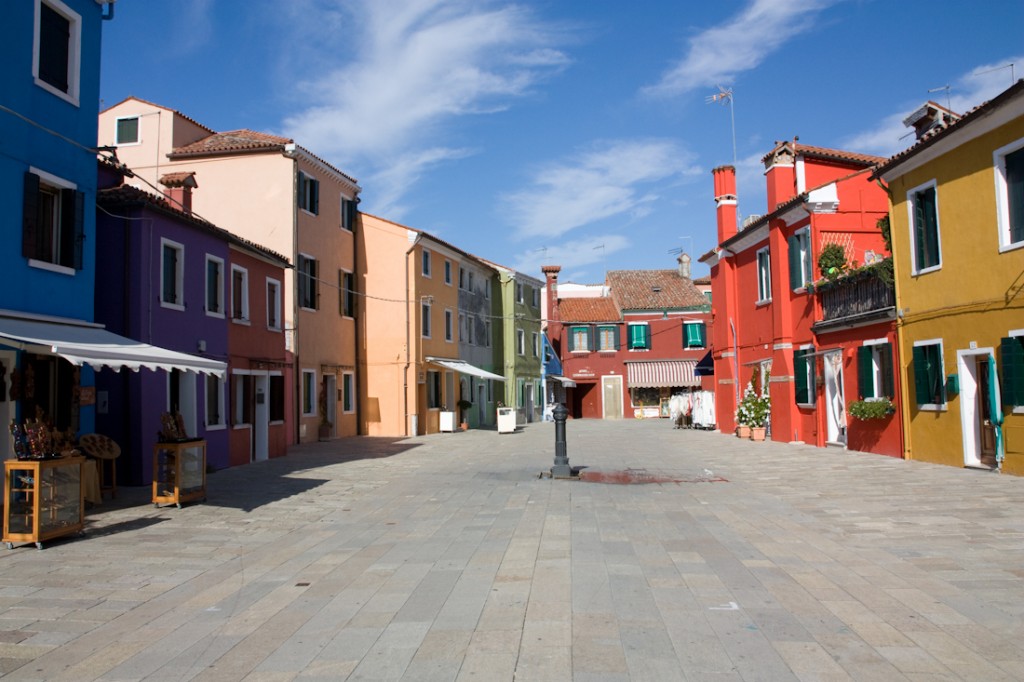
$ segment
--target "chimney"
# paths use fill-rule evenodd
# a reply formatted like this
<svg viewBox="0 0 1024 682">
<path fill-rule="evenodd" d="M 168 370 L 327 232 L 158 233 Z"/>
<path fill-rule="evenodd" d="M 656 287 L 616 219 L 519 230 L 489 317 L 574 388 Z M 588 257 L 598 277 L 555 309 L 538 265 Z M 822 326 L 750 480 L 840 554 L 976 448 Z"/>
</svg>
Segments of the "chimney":
<svg viewBox="0 0 1024 682">
<path fill-rule="evenodd" d="M 764 158 L 767 193 L 767 207 L 769 214 L 780 205 L 796 196 L 796 143 L 780 143 L 768 154 Z"/>
<path fill-rule="evenodd" d="M 558 302 L 557 281 L 561 266 L 555 265 L 541 266 L 541 271 L 545 275 L 546 283 L 545 289 L 547 314 L 547 332 L 549 340 L 555 348 L 556 352 L 560 351 L 560 345 L 561 323 Z"/>
<path fill-rule="evenodd" d="M 159 183 L 165 187 L 164 194 L 170 201 L 174 207 L 190 214 L 192 213 L 192 190 L 198 187 L 195 177 L 195 172 L 178 172 L 167 174 L 160 178 Z"/>
<path fill-rule="evenodd" d="M 737 233 L 737 211 L 736 180 L 735 167 L 727 165 L 718 167 L 712 170 L 714 181 L 714 196 L 716 204 L 716 211 L 718 235 L 718 244 L 723 243 Z"/>
<path fill-rule="evenodd" d="M 683 251 L 677 258 L 679 277 L 687 279 L 691 279 L 691 257 Z"/>
</svg>

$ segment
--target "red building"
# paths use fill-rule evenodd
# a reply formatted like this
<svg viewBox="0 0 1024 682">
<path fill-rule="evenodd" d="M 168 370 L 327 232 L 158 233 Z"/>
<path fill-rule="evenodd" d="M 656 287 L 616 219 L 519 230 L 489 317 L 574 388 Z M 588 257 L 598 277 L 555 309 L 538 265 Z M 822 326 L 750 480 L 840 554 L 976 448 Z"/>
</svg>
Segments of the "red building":
<svg viewBox="0 0 1024 682">
<path fill-rule="evenodd" d="M 700 391 L 702 378 L 695 374 L 696 365 L 709 351 L 710 304 L 707 298 L 694 284 L 689 275 L 689 257 L 681 256 L 679 270 L 624 270 L 608 272 L 600 296 L 559 297 L 557 280 L 560 266 L 547 266 L 542 269 L 547 279 L 548 338 L 561 361 L 564 376 L 576 384 L 566 392 L 567 405 L 573 418 L 614 418 L 664 415 L 668 398 L 676 393 Z"/>
<path fill-rule="evenodd" d="M 871 169 L 883 158 L 804 145 L 794 141 L 779 143 L 765 158 L 768 214 L 750 217 L 738 230 L 735 170 L 729 165 L 713 170 L 717 213 L 718 247 L 699 259 L 710 266 L 713 298 L 713 349 L 718 425 L 724 433 L 736 427 L 736 408 L 747 384 L 767 385 L 771 401 L 770 431 L 775 441 L 841 446 L 895 456 L 902 454 L 898 415 L 862 421 L 849 416 L 849 405 L 856 401 L 898 400 L 894 301 L 891 276 L 885 279 L 889 253 L 877 221 L 887 216 L 887 195 L 869 179 Z M 819 272 L 821 262 L 831 263 L 826 273 Z"/>
</svg>

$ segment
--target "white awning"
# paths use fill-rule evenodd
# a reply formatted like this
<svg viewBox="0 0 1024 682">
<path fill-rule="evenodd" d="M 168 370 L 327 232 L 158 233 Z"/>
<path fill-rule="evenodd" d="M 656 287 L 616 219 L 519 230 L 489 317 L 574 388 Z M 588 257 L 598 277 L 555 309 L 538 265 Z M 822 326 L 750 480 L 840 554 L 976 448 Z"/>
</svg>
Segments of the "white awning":
<svg viewBox="0 0 1024 682">
<path fill-rule="evenodd" d="M 467 362 L 455 359 L 438 358 L 429 356 L 425 359 L 430 363 L 436 364 L 461 373 L 467 374 L 481 378 L 501 381 L 505 381 L 505 377 L 493 373 L 474 366 Z"/>
<path fill-rule="evenodd" d="M 700 386 L 700 380 L 695 378 L 694 373 L 695 361 L 685 360 L 666 360 L 662 361 L 626 362 L 629 388 L 654 387 L 673 387 Z"/>
<path fill-rule="evenodd" d="M 214 375 L 224 379 L 227 363 L 162 348 L 117 335 L 91 323 L 71 321 L 67 323 L 4 317 L 0 316 L 0 344 L 37 354 L 56 355 L 78 366 L 87 364 L 96 369 L 107 367 L 119 371 L 123 366 L 137 372 L 142 366 L 152 370 L 179 370 Z"/>
<path fill-rule="evenodd" d="M 575 387 L 577 386 L 576 382 L 569 378 L 559 375 L 547 375 L 547 379 L 559 382 L 565 387 Z"/>
</svg>

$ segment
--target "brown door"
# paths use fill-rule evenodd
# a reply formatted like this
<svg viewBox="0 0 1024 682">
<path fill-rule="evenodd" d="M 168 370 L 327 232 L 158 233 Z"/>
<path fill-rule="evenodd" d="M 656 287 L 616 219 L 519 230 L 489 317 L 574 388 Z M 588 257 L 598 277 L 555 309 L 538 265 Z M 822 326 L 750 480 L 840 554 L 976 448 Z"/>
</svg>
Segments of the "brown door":
<svg viewBox="0 0 1024 682">
<path fill-rule="evenodd" d="M 996 458 L 995 435 L 995 429 L 991 420 L 991 407 L 989 399 L 989 382 L 993 379 L 990 375 L 990 364 L 987 356 L 979 356 L 975 358 L 976 366 L 978 411 L 980 442 L 980 460 L 983 465 L 995 468 L 997 464 Z"/>
</svg>

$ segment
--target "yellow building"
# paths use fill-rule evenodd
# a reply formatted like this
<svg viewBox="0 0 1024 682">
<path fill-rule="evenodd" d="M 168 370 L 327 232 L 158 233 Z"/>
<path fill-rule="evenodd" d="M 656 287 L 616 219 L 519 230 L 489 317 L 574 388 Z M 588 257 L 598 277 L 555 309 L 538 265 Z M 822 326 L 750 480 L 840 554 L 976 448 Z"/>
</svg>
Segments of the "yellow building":
<svg viewBox="0 0 1024 682">
<path fill-rule="evenodd" d="M 917 128 L 919 142 L 880 165 L 873 174 L 889 187 L 892 251 L 894 255 L 900 352 L 903 363 L 904 448 L 906 457 L 954 466 L 998 469 L 1024 475 L 1024 81 L 1019 81 L 1003 93 L 959 118 L 930 102 L 906 120 Z"/>
</svg>

